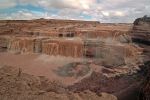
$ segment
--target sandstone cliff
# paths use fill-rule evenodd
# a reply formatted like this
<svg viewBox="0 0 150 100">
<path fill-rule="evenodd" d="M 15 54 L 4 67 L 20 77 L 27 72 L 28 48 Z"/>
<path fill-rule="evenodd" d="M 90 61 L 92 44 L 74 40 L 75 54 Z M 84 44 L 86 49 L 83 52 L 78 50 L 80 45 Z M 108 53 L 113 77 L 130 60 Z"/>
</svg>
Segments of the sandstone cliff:
<svg viewBox="0 0 150 100">
<path fill-rule="evenodd" d="M 148 17 L 142 17 L 144 18 L 139 18 L 135 20 L 133 28 L 131 32 L 131 35 L 133 42 L 137 44 L 144 49 L 143 55 L 145 56 L 144 59 L 145 61 L 149 61 L 150 59 L 150 18 Z"/>
<path fill-rule="evenodd" d="M 145 77 L 144 80 L 140 93 L 139 99 L 142 100 L 148 100 L 150 99 L 149 95 L 150 97 L 150 80 L 149 76 L 150 76 L 149 74 L 150 70 L 149 66 L 150 68 L 150 17 L 144 16 L 144 17 L 136 19 L 134 23 L 134 27 L 133 27 L 131 35 L 132 37 L 133 42 L 135 43 L 142 48 L 143 48 L 143 52 L 142 56 L 143 55 L 144 64 L 145 65 L 141 66 L 143 75 Z"/>
</svg>

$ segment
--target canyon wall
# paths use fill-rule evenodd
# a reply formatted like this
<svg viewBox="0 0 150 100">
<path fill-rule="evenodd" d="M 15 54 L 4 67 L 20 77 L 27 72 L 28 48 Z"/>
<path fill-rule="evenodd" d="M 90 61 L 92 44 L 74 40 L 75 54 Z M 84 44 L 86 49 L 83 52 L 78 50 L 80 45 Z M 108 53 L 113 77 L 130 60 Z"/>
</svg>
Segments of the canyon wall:
<svg viewBox="0 0 150 100">
<path fill-rule="evenodd" d="M 5 39 L 0 39 L 1 42 L 0 45 L 8 45 L 4 47 L 0 46 L 2 48 L 11 52 L 26 53 L 42 53 L 50 55 L 58 55 L 76 57 L 81 57 L 86 56 L 84 48 L 84 41 L 88 38 L 94 38 L 92 39 L 98 38 L 99 40 L 106 39 L 110 38 L 110 40 L 128 42 L 129 38 L 127 37 L 128 35 L 129 28 L 133 25 L 129 24 L 102 24 L 96 21 L 87 21 L 69 20 L 65 20 L 45 19 L 38 19 L 34 20 L 6 20 L 0 21 L 0 36 L 3 37 L 7 36 L 10 38 L 6 38 L 7 42 L 6 43 Z M 100 46 L 98 51 L 103 51 L 101 47 Z M 92 54 L 97 51 L 91 51 L 93 53 Z M 116 47 L 112 47 L 110 48 L 114 48 Z M 107 48 L 110 46 L 108 45 L 109 46 L 105 48 Z M 91 49 L 91 47 L 88 48 Z"/>
<path fill-rule="evenodd" d="M 0 45 L 1 49 L 5 49 L 10 52 L 21 53 L 42 53 L 44 54 L 57 56 L 58 55 L 69 57 L 89 57 L 91 56 L 93 58 L 106 58 L 107 55 L 112 55 L 113 57 L 112 52 L 113 52 L 114 56 L 118 51 L 120 56 L 121 57 L 133 57 L 137 55 L 138 50 L 139 49 L 135 47 L 130 45 L 117 45 L 117 43 L 113 44 L 107 43 L 104 41 L 100 39 L 92 39 L 89 43 L 84 40 L 77 38 L 59 38 L 41 37 L 22 37 L 16 36 L 12 37 L 8 36 L 0 36 Z"/>
<path fill-rule="evenodd" d="M 132 24 L 103 24 L 96 21 L 86 21 L 70 20 L 66 20 L 42 19 L 38 19 L 36 20 L 1 20 L 0 23 L 0 35 L 6 35 L 29 36 L 46 36 L 57 37 L 61 36 L 61 34 L 65 37 L 69 37 L 68 33 L 69 34 L 72 33 L 71 37 L 79 37 L 83 38 L 86 37 L 95 38 L 100 37 L 104 38 L 111 37 L 117 37 L 123 34 L 129 33 L 128 32 L 128 31 Z"/>
<path fill-rule="evenodd" d="M 135 20 L 132 32 L 132 38 L 134 42 L 140 42 L 138 43 L 142 42 L 141 43 L 143 42 L 143 44 L 145 44 L 150 45 L 150 18 L 143 18 L 145 17 L 141 18 Z"/>
<path fill-rule="evenodd" d="M 142 86 L 140 87 L 142 87 L 140 91 L 139 100 L 150 100 L 150 73 L 149 75 L 150 71 L 150 17 L 144 16 L 144 17 L 136 19 L 134 23 L 134 27 L 133 27 L 131 35 L 132 37 L 133 42 L 137 44 L 139 47 L 143 48 L 143 52 L 142 56 L 143 55 L 144 64 L 145 65 L 141 66 L 143 74 L 144 77 Z"/>
<path fill-rule="evenodd" d="M 135 20 L 133 28 L 131 32 L 131 35 L 133 42 L 137 44 L 144 49 L 143 55 L 145 56 L 144 59 L 145 61 L 149 61 L 150 59 L 150 17 L 142 17 L 144 18 L 139 18 Z"/>
<path fill-rule="evenodd" d="M 1 51 L 3 47 L 4 48 L 9 52 L 20 53 L 42 53 L 44 54 L 57 56 L 58 55 L 69 57 L 83 57 L 83 49 L 84 45 L 82 40 L 78 39 L 56 38 L 54 39 L 46 37 L 16 37 L 12 37 L 6 36 L 8 37 L 2 36 L 0 38 L 0 45 Z"/>
</svg>

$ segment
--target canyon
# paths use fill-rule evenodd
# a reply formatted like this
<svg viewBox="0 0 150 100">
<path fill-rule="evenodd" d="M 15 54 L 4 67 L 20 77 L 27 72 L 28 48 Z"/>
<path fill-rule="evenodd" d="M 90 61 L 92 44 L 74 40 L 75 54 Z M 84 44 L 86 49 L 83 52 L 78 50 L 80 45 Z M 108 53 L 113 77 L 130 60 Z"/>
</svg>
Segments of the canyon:
<svg viewBox="0 0 150 100">
<path fill-rule="evenodd" d="M 149 100 L 149 73 L 150 51 L 150 45 L 149 47 L 150 39 L 150 17 L 137 18 L 133 24 L 127 23 L 102 23 L 95 21 L 84 21 L 47 19 L 25 20 L 0 20 L 0 87 L 3 88 L 0 92 L 0 98 L 6 97 L 4 100 L 13 100 L 9 97 L 11 97 L 15 100 L 15 98 L 22 98 L 18 100 L 21 100 L 29 99 L 33 100 L 37 100 L 44 97 L 44 100 L 50 100 L 47 98 L 52 98 L 51 100 L 123 100 L 145 100 Z M 21 86 L 21 90 L 17 89 Z M 145 76 L 147 78 L 145 81 Z M 17 86 L 14 84 L 19 84 Z"/>
</svg>

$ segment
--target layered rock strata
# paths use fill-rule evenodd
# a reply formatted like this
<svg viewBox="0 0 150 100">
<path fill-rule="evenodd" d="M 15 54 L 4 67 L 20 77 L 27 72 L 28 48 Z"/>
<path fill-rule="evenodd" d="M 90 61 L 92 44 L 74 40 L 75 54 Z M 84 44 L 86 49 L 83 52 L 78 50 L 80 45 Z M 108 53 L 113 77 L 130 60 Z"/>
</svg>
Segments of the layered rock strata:
<svg viewBox="0 0 150 100">
<path fill-rule="evenodd" d="M 141 100 L 150 100 L 150 73 L 149 75 L 150 71 L 150 17 L 144 16 L 144 17 L 136 19 L 134 23 L 134 26 L 132 30 L 132 36 L 131 34 L 134 43 L 135 43 L 142 48 L 143 48 L 143 52 L 142 56 L 143 55 L 144 64 L 145 65 L 141 66 L 142 70 L 142 73 L 145 78 L 143 80 L 143 85 L 141 86 L 139 98 Z"/>
</svg>

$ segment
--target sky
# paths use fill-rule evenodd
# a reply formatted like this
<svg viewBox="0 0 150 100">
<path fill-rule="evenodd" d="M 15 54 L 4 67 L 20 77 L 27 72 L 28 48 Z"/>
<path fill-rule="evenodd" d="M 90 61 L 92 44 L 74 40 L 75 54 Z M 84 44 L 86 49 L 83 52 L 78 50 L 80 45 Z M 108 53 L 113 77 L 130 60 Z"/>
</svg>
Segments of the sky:
<svg viewBox="0 0 150 100">
<path fill-rule="evenodd" d="M 127 23 L 131 23 L 137 18 L 141 17 L 145 15 L 150 15 L 150 0 L 0 0 L 0 20 L 10 19 L 11 20 L 15 19 L 16 20 L 22 20 L 37 19 L 41 18 L 50 19 L 63 19 L 80 20 L 84 20 L 99 21 L 105 23 L 122 23 L 126 22 Z"/>
</svg>

